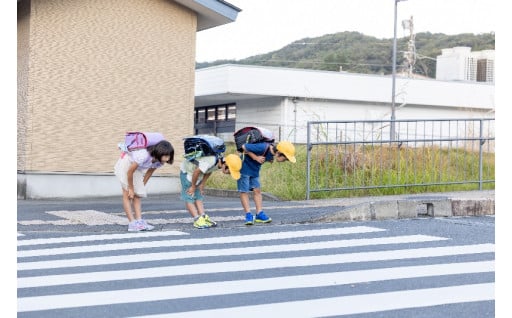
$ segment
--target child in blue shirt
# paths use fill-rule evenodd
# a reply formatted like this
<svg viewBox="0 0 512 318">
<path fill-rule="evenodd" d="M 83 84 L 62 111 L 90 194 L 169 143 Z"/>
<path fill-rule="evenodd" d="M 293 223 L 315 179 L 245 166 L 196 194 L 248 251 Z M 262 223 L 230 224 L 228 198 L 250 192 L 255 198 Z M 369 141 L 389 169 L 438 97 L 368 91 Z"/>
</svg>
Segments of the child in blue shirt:
<svg viewBox="0 0 512 318">
<path fill-rule="evenodd" d="M 266 162 L 283 162 L 288 161 L 296 163 L 295 152 L 295 148 L 291 142 L 287 141 L 281 141 L 276 145 L 265 142 L 250 144 L 244 144 L 242 147 L 243 151 L 242 158 L 242 167 L 240 171 L 241 176 L 237 181 L 237 187 L 240 197 L 241 203 L 245 213 L 245 225 L 252 225 L 255 223 L 268 223 L 273 220 L 264 213 L 262 205 L 262 199 L 261 186 L 259 176 L 262 164 Z M 250 212 L 249 192 L 253 190 L 253 198 L 256 210 L 256 216 Z"/>
</svg>

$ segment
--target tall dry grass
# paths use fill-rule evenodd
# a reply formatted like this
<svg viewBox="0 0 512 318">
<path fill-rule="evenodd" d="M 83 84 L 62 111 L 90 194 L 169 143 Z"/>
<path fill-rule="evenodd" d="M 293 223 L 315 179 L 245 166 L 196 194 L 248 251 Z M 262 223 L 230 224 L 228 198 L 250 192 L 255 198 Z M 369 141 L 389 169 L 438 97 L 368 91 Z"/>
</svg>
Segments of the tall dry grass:
<svg viewBox="0 0 512 318">
<path fill-rule="evenodd" d="M 318 189 L 311 193 L 310 198 L 323 198 L 369 196 L 472 190 L 478 189 L 478 184 L 469 182 L 479 179 L 479 159 L 477 151 L 451 148 L 447 149 L 434 146 L 422 147 L 393 147 L 376 145 L 368 146 L 356 146 L 330 145 L 315 147 L 311 153 L 311 190 Z M 306 198 L 307 160 L 306 145 L 296 145 L 296 153 L 297 163 L 267 163 L 262 166 L 260 177 L 263 192 L 267 192 L 284 200 L 302 200 Z M 236 190 L 236 181 L 226 175 L 215 173 L 209 179 L 207 187 L 221 189 Z M 484 169 L 483 180 L 495 180 L 495 153 L 484 153 L 483 162 Z M 226 154 L 236 153 L 234 145 L 228 142 Z M 484 183 L 484 189 L 494 189 L 494 182 Z M 333 188 L 340 188 L 345 190 L 327 191 Z"/>
</svg>

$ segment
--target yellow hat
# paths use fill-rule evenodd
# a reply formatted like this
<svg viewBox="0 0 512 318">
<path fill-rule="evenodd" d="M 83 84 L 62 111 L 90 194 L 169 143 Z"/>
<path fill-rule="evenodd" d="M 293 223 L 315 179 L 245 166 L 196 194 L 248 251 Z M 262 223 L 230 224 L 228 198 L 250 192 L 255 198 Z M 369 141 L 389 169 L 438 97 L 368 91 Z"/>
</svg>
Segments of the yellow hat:
<svg viewBox="0 0 512 318">
<path fill-rule="evenodd" d="M 283 153 L 290 162 L 294 163 L 296 162 L 295 153 L 295 148 L 293 144 L 291 142 L 287 141 L 282 141 L 278 143 L 276 147 L 279 152 Z"/>
<path fill-rule="evenodd" d="M 238 156 L 234 154 L 230 154 L 225 157 L 225 162 L 229 169 L 230 173 L 233 178 L 233 179 L 238 180 L 240 177 L 240 171 L 242 166 L 242 162 L 239 156 Z"/>
</svg>

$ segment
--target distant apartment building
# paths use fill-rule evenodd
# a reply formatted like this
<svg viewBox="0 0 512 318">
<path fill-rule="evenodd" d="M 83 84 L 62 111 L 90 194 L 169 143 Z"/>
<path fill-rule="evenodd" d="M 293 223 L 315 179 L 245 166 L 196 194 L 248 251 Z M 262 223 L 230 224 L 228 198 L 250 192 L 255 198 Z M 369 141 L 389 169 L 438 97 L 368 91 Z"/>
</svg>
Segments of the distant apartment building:
<svg viewBox="0 0 512 318">
<path fill-rule="evenodd" d="M 436 80 L 443 80 L 468 81 L 475 82 L 486 82 L 495 83 L 494 68 L 495 53 L 494 50 L 487 50 L 472 52 L 470 47 L 455 47 L 453 48 L 442 49 L 442 54 L 437 57 L 437 61 Z"/>
</svg>

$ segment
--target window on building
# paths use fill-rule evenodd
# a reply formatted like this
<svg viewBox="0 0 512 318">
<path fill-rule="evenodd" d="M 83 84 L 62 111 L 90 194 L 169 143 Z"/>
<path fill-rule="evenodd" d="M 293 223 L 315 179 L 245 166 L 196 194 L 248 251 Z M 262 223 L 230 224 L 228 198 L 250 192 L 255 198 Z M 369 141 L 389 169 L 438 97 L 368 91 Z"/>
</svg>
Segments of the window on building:
<svg viewBox="0 0 512 318">
<path fill-rule="evenodd" d="M 208 108 L 207 109 L 207 122 L 216 121 L 216 107 L 210 107 Z"/>
<path fill-rule="evenodd" d="M 477 62 L 477 72 L 476 81 L 479 82 L 486 82 L 487 80 L 487 64 L 488 64 L 486 59 L 479 59 Z"/>
<path fill-rule="evenodd" d="M 227 108 L 227 120 L 235 120 L 236 118 L 236 105 L 228 105 Z"/>
<path fill-rule="evenodd" d="M 230 133 L 234 132 L 236 119 L 236 104 L 225 104 L 221 105 L 217 105 L 198 107 L 195 110 L 195 118 L 194 129 L 196 134 L 209 134 L 216 135 L 219 133 Z"/>
<path fill-rule="evenodd" d="M 195 124 L 201 123 L 205 123 L 206 121 L 206 110 L 203 108 L 199 109 L 196 109 L 195 116 Z"/>
<path fill-rule="evenodd" d="M 226 106 L 219 106 L 217 109 L 217 120 L 220 121 L 225 121 L 227 119 L 226 112 Z"/>
</svg>

